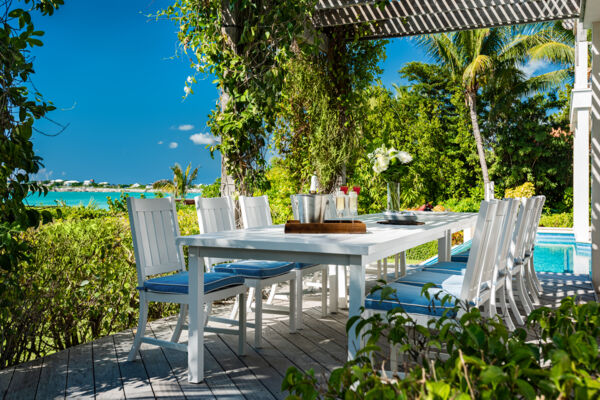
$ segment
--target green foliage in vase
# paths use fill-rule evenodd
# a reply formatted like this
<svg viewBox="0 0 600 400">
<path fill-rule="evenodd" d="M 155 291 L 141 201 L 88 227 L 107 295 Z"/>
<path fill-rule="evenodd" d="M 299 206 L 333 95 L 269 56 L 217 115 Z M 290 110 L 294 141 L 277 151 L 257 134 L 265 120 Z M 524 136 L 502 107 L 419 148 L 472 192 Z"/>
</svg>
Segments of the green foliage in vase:
<svg viewBox="0 0 600 400">
<path fill-rule="evenodd" d="M 533 338 L 522 328 L 510 333 L 499 318 L 490 319 L 482 316 L 479 310 L 457 301 L 447 295 L 428 296 L 429 284 L 422 291 L 430 298 L 435 297 L 450 310 L 441 319 L 429 321 L 426 327 L 421 326 L 400 308 L 393 309 L 384 316 L 377 314 L 370 317 L 353 317 L 347 323 L 348 334 L 354 334 L 353 324 L 365 335 L 366 342 L 356 359 L 332 371 L 325 383 L 319 383 L 312 369 L 305 374 L 294 367 L 289 367 L 281 387 L 289 393 L 288 399 L 308 398 L 313 399 L 459 399 L 516 398 L 532 399 L 545 398 L 594 398 L 600 395 L 599 356 L 598 341 L 600 337 L 600 305 L 594 302 L 577 305 L 571 297 L 563 299 L 558 309 L 539 308 L 527 317 L 527 326 Z M 389 377 L 384 371 L 391 368 L 387 356 L 381 356 L 380 342 L 391 342 L 402 351 L 403 359 L 398 369 L 404 376 L 394 373 Z M 394 292 L 388 292 L 384 297 L 393 298 Z"/>
</svg>

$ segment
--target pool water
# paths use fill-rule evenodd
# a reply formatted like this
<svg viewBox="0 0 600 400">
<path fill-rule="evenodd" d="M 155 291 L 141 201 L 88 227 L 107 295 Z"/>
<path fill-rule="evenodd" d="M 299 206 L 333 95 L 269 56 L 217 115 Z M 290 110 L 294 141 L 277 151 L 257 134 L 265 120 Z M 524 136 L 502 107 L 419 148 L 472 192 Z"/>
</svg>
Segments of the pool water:
<svg viewBox="0 0 600 400">
<path fill-rule="evenodd" d="M 553 233 L 543 232 L 537 234 L 534 256 L 534 266 L 536 271 L 541 272 L 566 272 L 580 274 L 589 274 L 591 263 L 591 244 L 587 243 L 579 243 L 575 242 L 574 235 L 569 233 Z"/>
<path fill-rule="evenodd" d="M 534 267 L 536 271 L 541 272 L 589 274 L 591 266 L 591 243 L 577 243 L 572 233 L 562 233 L 538 232 L 535 243 L 534 260 Z M 467 242 L 452 249 L 452 254 L 457 254 L 469 248 L 471 243 Z M 428 261 L 427 264 L 433 263 L 437 261 L 437 256 L 436 259 Z"/>
</svg>

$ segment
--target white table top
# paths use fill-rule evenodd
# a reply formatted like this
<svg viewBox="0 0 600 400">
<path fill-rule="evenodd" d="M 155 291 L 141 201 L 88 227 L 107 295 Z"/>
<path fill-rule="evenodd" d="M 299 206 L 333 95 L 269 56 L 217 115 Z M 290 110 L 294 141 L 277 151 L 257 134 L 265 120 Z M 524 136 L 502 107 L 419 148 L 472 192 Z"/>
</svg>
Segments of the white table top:
<svg viewBox="0 0 600 400">
<path fill-rule="evenodd" d="M 367 224 L 367 234 L 284 234 L 284 225 L 274 225 L 265 227 L 177 237 L 177 245 L 182 245 L 209 248 L 232 249 L 244 249 L 254 251 L 265 251 L 322 254 L 342 254 L 369 258 L 389 254 L 395 254 L 432 240 L 440 238 L 448 231 L 457 231 L 474 225 L 477 217 L 477 213 L 429 212 L 417 212 L 417 218 L 425 225 L 385 225 L 375 223 L 383 218 L 383 214 L 364 215 L 357 218 Z"/>
</svg>

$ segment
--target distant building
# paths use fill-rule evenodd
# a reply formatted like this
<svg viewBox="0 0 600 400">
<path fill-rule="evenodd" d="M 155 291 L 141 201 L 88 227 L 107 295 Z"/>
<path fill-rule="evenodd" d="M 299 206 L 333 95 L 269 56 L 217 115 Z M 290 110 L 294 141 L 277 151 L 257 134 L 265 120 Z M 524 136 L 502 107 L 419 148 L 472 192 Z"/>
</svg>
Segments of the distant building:
<svg viewBox="0 0 600 400">
<path fill-rule="evenodd" d="M 63 184 L 64 180 L 60 179 L 55 179 L 50 181 L 51 184 L 56 184 L 58 185 Z"/>
<path fill-rule="evenodd" d="M 107 182 L 101 182 L 99 183 L 98 184 L 98 185 L 103 186 L 107 186 L 110 184 Z"/>
<path fill-rule="evenodd" d="M 80 182 L 76 180 L 67 180 L 69 181 L 64 181 L 63 185 L 64 184 L 66 186 L 71 186 L 75 184 L 79 184 Z"/>
<path fill-rule="evenodd" d="M 84 180 L 83 182 L 83 186 L 91 186 L 93 182 L 93 180 Z"/>
<path fill-rule="evenodd" d="M 145 186 L 145 190 L 146 189 L 148 190 L 153 189 L 153 186 L 149 184 Z"/>
<path fill-rule="evenodd" d="M 135 183 L 130 186 L 132 188 L 140 188 L 142 185 L 138 183 Z"/>
</svg>

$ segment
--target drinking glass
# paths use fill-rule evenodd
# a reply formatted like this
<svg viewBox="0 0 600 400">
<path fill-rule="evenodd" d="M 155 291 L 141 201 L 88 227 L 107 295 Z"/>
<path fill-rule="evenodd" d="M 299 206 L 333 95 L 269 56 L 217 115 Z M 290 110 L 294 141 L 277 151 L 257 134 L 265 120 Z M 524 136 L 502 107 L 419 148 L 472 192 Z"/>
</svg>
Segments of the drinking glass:
<svg viewBox="0 0 600 400">
<path fill-rule="evenodd" d="M 343 191 L 339 190 L 336 193 L 335 202 L 336 200 L 336 210 L 338 218 L 343 217 L 345 208 L 346 208 L 346 202 L 345 200 L 346 196 Z"/>
<path fill-rule="evenodd" d="M 357 204 L 357 197 L 358 199 L 357 192 L 353 191 L 348 195 L 349 197 L 349 212 L 353 219 L 354 221 L 354 217 L 358 215 Z"/>
</svg>

